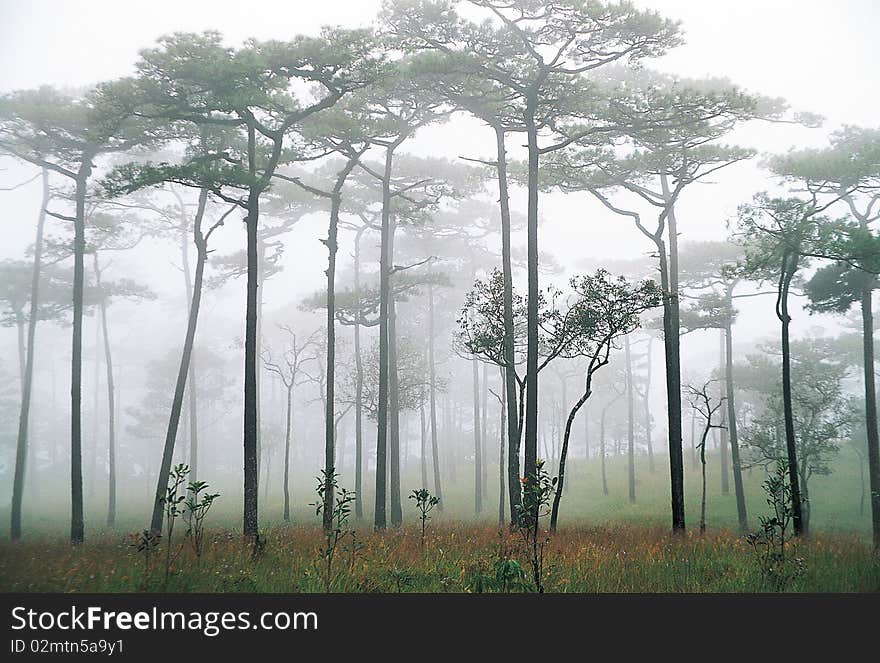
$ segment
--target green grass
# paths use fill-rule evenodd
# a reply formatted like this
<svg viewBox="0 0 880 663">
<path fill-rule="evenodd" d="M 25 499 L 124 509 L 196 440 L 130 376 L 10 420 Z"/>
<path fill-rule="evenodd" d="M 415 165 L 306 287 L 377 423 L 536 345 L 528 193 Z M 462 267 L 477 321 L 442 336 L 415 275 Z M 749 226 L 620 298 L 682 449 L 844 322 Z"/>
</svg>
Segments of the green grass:
<svg viewBox="0 0 880 663">
<path fill-rule="evenodd" d="M 736 534 L 735 496 L 721 494 L 716 458 L 710 457 L 707 534 L 701 538 L 695 531 L 699 505 L 699 475 L 686 458 L 687 517 L 691 531 L 684 537 L 669 534 L 668 475 L 658 455 L 657 472 L 650 473 L 643 458 L 638 466 L 637 503 L 628 503 L 625 457 L 608 459 L 609 496 L 602 493 L 598 461 L 572 463 L 568 477 L 572 485 L 563 500 L 559 530 L 548 546 L 545 585 L 550 592 L 742 592 L 769 591 L 746 539 Z M 325 589 L 317 552 L 323 542 L 317 518 L 308 506 L 314 494 L 296 493 L 293 525 L 282 524 L 278 498 L 261 505 L 266 552 L 255 562 L 240 537 L 240 496 L 226 491 L 210 514 L 207 553 L 199 563 L 185 546 L 165 583 L 162 556 L 155 554 L 149 575 L 144 572 L 144 558 L 130 546 L 129 533 L 142 529 L 146 522 L 145 507 L 132 508 L 133 500 L 123 502 L 118 528 L 107 532 L 97 508 L 89 514 L 86 544 L 72 548 L 67 542 L 66 504 L 59 503 L 57 509 L 26 513 L 27 535 L 20 543 L 0 542 L 0 591 L 123 592 L 154 591 L 189 592 L 317 592 Z M 351 523 L 364 547 L 352 562 L 344 555 L 338 563 L 333 592 L 471 592 L 500 590 L 493 577 L 498 559 L 515 559 L 527 570 L 527 560 L 517 535 L 497 530 L 497 477 L 490 474 L 489 497 L 480 518 L 473 515 L 470 477 L 459 467 L 459 484 L 446 486 L 446 511 L 433 513 L 425 555 L 420 551 L 415 508 L 405 498 L 418 474 L 404 474 L 404 528 L 372 533 L 372 503 L 365 503 L 365 520 Z M 797 554 L 806 560 L 806 572 L 787 590 L 818 592 L 880 591 L 880 568 L 869 547 L 870 513 L 859 514 L 860 483 L 858 465 L 843 455 L 832 475 L 812 480 L 813 534 L 798 546 Z M 764 473 L 757 469 L 745 475 L 750 526 L 768 510 L 760 487 Z M 507 591 L 530 591 L 528 582 Z"/>
</svg>

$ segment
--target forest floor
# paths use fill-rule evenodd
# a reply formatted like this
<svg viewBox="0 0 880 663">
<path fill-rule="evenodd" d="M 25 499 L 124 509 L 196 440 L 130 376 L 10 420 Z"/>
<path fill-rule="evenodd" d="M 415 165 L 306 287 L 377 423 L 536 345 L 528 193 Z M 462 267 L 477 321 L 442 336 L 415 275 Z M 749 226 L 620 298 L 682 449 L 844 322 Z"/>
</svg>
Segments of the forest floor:
<svg viewBox="0 0 880 663">
<path fill-rule="evenodd" d="M 197 559 L 187 541 L 178 554 L 177 538 L 171 556 L 178 555 L 165 578 L 165 547 L 162 541 L 147 566 L 145 557 L 125 537 L 104 535 L 75 548 L 62 541 L 37 540 L 0 544 L 0 592 L 326 592 L 326 566 L 318 551 L 326 545 L 320 527 L 293 526 L 268 529 L 264 552 L 255 560 L 237 532 L 209 531 L 201 560 Z M 759 592 L 777 589 L 764 580 L 755 553 L 745 539 L 723 529 L 674 537 L 667 528 L 623 524 L 615 526 L 561 528 L 546 546 L 543 578 L 546 592 Z M 357 531 L 358 551 L 340 551 L 332 567 L 331 592 L 534 592 L 528 559 L 520 534 L 492 527 L 466 524 L 433 526 L 429 525 L 423 552 L 418 525 L 409 525 L 379 533 Z M 880 567 L 863 538 L 838 534 L 815 534 L 788 552 L 803 559 L 804 573 L 786 587 L 786 591 L 825 592 L 880 592 Z M 508 560 L 516 560 L 524 573 L 518 579 L 517 566 Z"/>
</svg>

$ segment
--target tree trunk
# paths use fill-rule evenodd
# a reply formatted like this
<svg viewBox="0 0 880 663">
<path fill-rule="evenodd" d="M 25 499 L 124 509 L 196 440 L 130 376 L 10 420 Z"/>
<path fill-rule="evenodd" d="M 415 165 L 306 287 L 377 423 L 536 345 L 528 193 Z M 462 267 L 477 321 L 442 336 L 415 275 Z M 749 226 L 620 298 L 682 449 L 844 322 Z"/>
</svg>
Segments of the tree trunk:
<svg viewBox="0 0 880 663">
<path fill-rule="evenodd" d="M 482 367 L 481 390 L 481 470 L 481 492 L 484 498 L 488 500 L 488 465 L 489 465 L 487 452 L 488 422 L 488 368 L 487 363 L 483 363 Z"/>
<path fill-rule="evenodd" d="M 528 160 L 527 187 L 528 191 L 527 206 L 527 282 L 528 286 L 527 315 L 526 405 L 525 412 L 524 465 L 524 476 L 528 481 L 535 482 L 536 478 L 539 391 L 538 376 L 539 347 L 538 320 L 539 277 L 538 270 L 538 188 L 539 150 L 537 142 L 537 130 L 535 122 L 535 110 L 537 106 L 536 94 L 529 94 L 526 99 L 526 109 L 524 115 L 527 136 Z"/>
<path fill-rule="evenodd" d="M 293 381 L 293 377 L 291 377 L 291 383 L 287 386 L 286 409 L 285 440 L 284 460 L 283 483 L 283 497 L 284 501 L 283 510 L 283 520 L 288 523 L 290 519 L 290 491 L 289 487 L 290 465 L 291 429 L 292 419 L 292 394 L 294 386 Z"/>
<path fill-rule="evenodd" d="M 875 382 L 872 296 L 871 287 L 864 287 L 861 297 L 861 308 L 863 328 L 863 357 L 865 392 L 866 435 L 867 439 L 869 480 L 871 500 L 872 526 L 874 549 L 880 552 L 880 440 L 878 440 L 878 422 L 876 386 Z"/>
<path fill-rule="evenodd" d="M 725 423 L 726 413 L 722 408 L 721 414 L 720 443 L 719 455 L 720 459 L 721 485 L 721 491 L 723 495 L 729 495 L 729 490 L 728 450 L 729 442 L 729 437 L 728 428 Z M 726 335 L 724 329 L 721 329 L 719 338 L 720 350 L 719 373 L 724 376 L 726 372 L 726 348 L 725 341 Z M 723 384 L 719 389 L 719 398 L 725 393 L 725 388 Z M 723 377 L 721 379 L 726 382 Z"/>
<path fill-rule="evenodd" d="M 560 453 L 558 469 L 558 481 L 555 492 L 552 505 L 550 525 L 551 531 L 555 532 L 557 527 L 559 509 L 564 487 L 565 473 L 565 468 L 572 425 L 577 413 L 590 396 L 590 376 L 588 376 L 586 390 L 572 408 L 569 413 L 566 423 Z M 605 480 L 603 470 L 603 487 Z"/>
<path fill-rule="evenodd" d="M 377 417 L 377 442 L 374 528 L 378 530 L 386 529 L 386 484 L 387 462 L 389 356 L 390 281 L 391 259 L 390 249 L 391 233 L 390 207 L 391 203 L 390 182 L 393 164 L 393 150 L 390 146 L 386 150 L 384 172 L 382 182 L 381 240 L 380 261 L 380 304 L 379 327 L 379 375 Z"/>
<path fill-rule="evenodd" d="M 797 256 L 786 251 L 783 256 L 779 295 L 776 308 L 776 312 L 781 324 L 782 378 L 785 433 L 792 506 L 792 518 L 795 536 L 808 533 L 804 525 L 798 476 L 798 466 L 792 398 L 790 343 L 789 335 L 790 317 L 788 313 L 788 291 L 797 267 Z"/>
<path fill-rule="evenodd" d="M 71 543 L 80 545 L 84 540 L 84 524 L 82 466 L 82 344 L 85 235 L 85 203 L 87 183 L 91 172 L 91 154 L 85 154 L 76 177 L 75 199 L 76 209 L 75 215 L 73 304 L 72 352 L 71 361 Z"/>
<path fill-rule="evenodd" d="M 358 230 L 355 236 L 354 259 L 354 295 L 357 309 L 354 327 L 354 346 L 356 375 L 355 392 L 355 519 L 360 521 L 363 517 L 363 503 L 362 490 L 363 468 L 363 369 L 361 350 L 360 324 L 361 308 L 360 275 L 360 242 L 362 234 L 366 229 L 366 225 Z"/>
<path fill-rule="evenodd" d="M 44 168 L 42 172 L 42 196 L 35 237 L 33 265 L 31 284 L 30 309 L 28 321 L 24 367 L 22 375 L 22 391 L 16 449 L 11 512 L 10 539 L 17 542 L 21 537 L 22 506 L 28 449 L 28 432 L 34 368 L 34 354 L 36 325 L 39 317 L 39 289 L 42 261 L 43 239 L 47 206 L 49 199 L 49 188 L 48 171 Z"/>
<path fill-rule="evenodd" d="M 332 196 L 328 237 L 325 243 L 328 249 L 327 288 L 326 296 L 327 300 L 326 337 L 327 344 L 325 378 L 325 448 L 324 487 L 322 521 L 325 531 L 329 531 L 333 525 L 334 483 L 335 467 L 335 405 L 335 282 L 339 210 L 341 203 L 341 193 L 335 190 Z"/>
<path fill-rule="evenodd" d="M 116 453 L 115 430 L 115 390 L 111 346 L 108 329 L 106 299 L 101 293 L 100 309 L 102 333 L 103 339 L 108 401 L 108 506 L 107 525 L 109 529 L 115 527 L 116 509 Z M 96 250 L 93 254 L 97 288 L 100 294 L 101 288 L 101 273 L 98 262 L 98 254 Z"/>
<path fill-rule="evenodd" d="M 161 533 L 164 514 L 162 500 L 165 494 L 172 463 L 175 443 L 180 420 L 190 363 L 192 357 L 200 305 L 204 268 L 207 257 L 207 245 L 201 230 L 208 194 L 207 189 L 201 189 L 199 195 L 198 206 L 193 225 L 193 238 L 197 251 L 197 258 L 186 333 L 175 388 L 155 494 L 150 529 L 156 533 Z"/>
<path fill-rule="evenodd" d="M 473 357 L 472 362 L 473 390 L 474 457 L 475 461 L 474 466 L 474 509 L 476 514 L 482 513 L 482 458 L 481 435 L 480 406 L 479 363 L 477 359 Z"/>
<path fill-rule="evenodd" d="M 629 499 L 629 503 L 635 503 L 636 497 L 634 454 L 634 405 L 633 382 L 632 360 L 629 335 L 625 335 L 624 339 L 626 370 L 627 412 L 628 423 L 627 427 L 628 447 L 627 451 L 628 459 L 628 477 Z"/>
<path fill-rule="evenodd" d="M 675 532 L 683 532 L 686 527 L 685 519 L 684 482 L 682 448 L 682 420 L 681 397 L 679 294 L 678 273 L 677 228 L 674 205 L 670 198 L 667 178 L 664 173 L 661 177 L 662 192 L 667 201 L 666 210 L 667 214 L 669 245 L 669 261 L 667 265 L 666 251 L 660 238 L 660 263 L 664 310 L 663 320 L 666 369 L 668 425 L 670 469 L 672 525 Z"/>
<path fill-rule="evenodd" d="M 645 397 L 644 402 L 645 426 L 648 461 L 649 465 L 649 472 L 653 474 L 655 470 L 652 435 L 652 425 L 650 407 L 650 392 L 652 372 L 652 350 L 653 336 L 648 334 L 647 346 L 646 369 Z"/>
<path fill-rule="evenodd" d="M 189 420 L 190 455 L 189 464 L 190 470 L 189 479 L 192 483 L 198 480 L 198 419 L 197 414 L 198 396 L 196 358 L 191 355 L 188 373 L 188 386 L 187 393 L 188 405 L 187 412 Z M 193 285 L 189 257 L 189 247 L 187 227 L 187 221 L 181 200 L 181 255 L 186 295 L 187 311 L 192 297 Z"/>
<path fill-rule="evenodd" d="M 498 520 L 499 528 L 504 525 L 505 515 L 505 427 L 507 398 L 506 385 L 506 376 L 504 368 L 500 367 L 500 379 L 502 396 L 500 406 L 500 416 L 501 418 L 499 430 L 499 503 Z"/>
<path fill-rule="evenodd" d="M 398 361 L 396 323 L 396 304 L 392 287 L 389 292 L 389 323 L 388 327 L 389 343 L 388 353 L 389 369 L 389 447 L 390 461 L 389 465 L 391 524 L 395 527 L 402 525 L 402 509 L 400 489 L 400 422 Z M 389 263 L 393 265 L 393 239 Z"/>
<path fill-rule="evenodd" d="M 507 470 L 510 501 L 510 522 L 515 523 L 518 508 L 521 503 L 520 467 L 519 463 L 521 432 L 515 369 L 514 331 L 513 310 L 513 285 L 511 251 L 511 219 L 509 203 L 505 133 L 501 127 L 495 127 L 501 224 L 503 297 L 504 339 L 503 351 L 505 366 L 504 370 L 507 416 L 508 465 Z"/>
<path fill-rule="evenodd" d="M 437 505 L 438 510 L 442 511 L 443 505 L 440 476 L 436 405 L 436 384 L 434 312 L 433 288 L 429 277 L 428 288 L 428 338 L 429 390 L 429 417 L 432 451 L 432 463 L 434 483 L 434 492 L 439 501 Z M 428 266 L 429 276 L 431 272 L 430 262 Z"/>
<path fill-rule="evenodd" d="M 741 533 L 748 533 L 748 523 L 745 499 L 737 428 L 733 374 L 732 337 L 732 325 L 729 320 L 724 331 L 725 345 L 725 367 L 724 378 L 726 390 L 727 425 L 728 429 L 736 501 L 739 527 Z"/>
</svg>

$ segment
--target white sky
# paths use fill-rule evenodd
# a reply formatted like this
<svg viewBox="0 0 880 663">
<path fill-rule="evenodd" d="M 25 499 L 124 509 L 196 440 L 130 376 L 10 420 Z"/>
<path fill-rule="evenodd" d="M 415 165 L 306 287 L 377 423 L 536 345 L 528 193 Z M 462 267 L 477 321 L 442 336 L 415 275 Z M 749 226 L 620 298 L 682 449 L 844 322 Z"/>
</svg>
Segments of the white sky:
<svg viewBox="0 0 880 663">
<path fill-rule="evenodd" d="M 753 127 L 737 136 L 744 144 L 766 151 L 781 151 L 795 145 L 821 145 L 828 131 L 845 123 L 877 126 L 880 89 L 877 85 L 877 30 L 880 25 L 880 3 L 873 0 L 637 0 L 636 4 L 682 20 L 688 42 L 655 65 L 686 76 L 725 76 L 750 90 L 787 99 L 794 108 L 823 114 L 829 121 L 820 131 L 777 126 Z M 315 31 L 323 24 L 363 25 L 370 22 L 379 7 L 379 0 L 266 0 L 258 3 L 228 0 L 151 0 L 139 3 L 110 0 L 0 0 L 0 91 L 42 85 L 79 86 L 130 73 L 139 49 L 151 45 L 160 35 L 175 31 L 220 30 L 231 43 L 250 37 L 280 39 Z M 651 245 L 623 220 L 612 219 L 595 204 L 583 198 L 549 196 L 544 198 L 541 249 L 555 254 L 562 264 L 571 265 L 584 255 L 620 257 L 648 251 Z M 686 193 L 679 214 L 683 239 L 723 238 L 726 218 L 756 191 L 773 185 L 754 162 L 728 169 L 716 178 L 718 185 L 707 185 Z M 491 156 L 493 137 L 473 122 L 460 121 L 430 130 L 418 138 L 415 149 L 451 156 Z M 0 257 L 19 257 L 31 237 L 38 198 L 37 185 L 1 196 L 3 240 Z M 306 257 L 297 263 L 299 285 L 306 291 L 320 283 L 323 253 L 313 250 L 314 270 Z M 761 309 L 751 328 L 755 335 L 770 333 L 768 310 Z M 318 227 L 308 223 L 290 236 L 313 244 Z M 19 181 L 25 173 L 14 167 L 0 173 L 0 187 Z M 227 239 L 234 246 L 240 229 L 230 229 Z"/>
</svg>

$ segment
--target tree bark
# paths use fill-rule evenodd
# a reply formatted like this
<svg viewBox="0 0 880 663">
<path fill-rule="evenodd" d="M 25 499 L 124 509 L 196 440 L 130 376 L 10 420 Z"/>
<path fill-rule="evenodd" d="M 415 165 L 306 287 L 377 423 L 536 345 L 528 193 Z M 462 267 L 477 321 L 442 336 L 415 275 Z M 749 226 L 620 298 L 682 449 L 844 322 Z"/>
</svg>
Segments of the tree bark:
<svg viewBox="0 0 880 663">
<path fill-rule="evenodd" d="M 798 477 L 798 466 L 792 397 L 790 343 L 789 333 L 790 319 L 788 311 L 788 291 L 797 267 L 798 256 L 787 250 L 783 253 L 779 293 L 776 309 L 776 313 L 781 323 L 782 376 L 784 421 L 787 454 L 792 506 L 792 518 L 795 536 L 799 536 L 807 533 L 802 515 L 801 493 Z"/>
<path fill-rule="evenodd" d="M 860 303 L 863 327 L 863 357 L 865 392 L 866 435 L 867 439 L 869 480 L 871 500 L 873 542 L 875 551 L 880 551 L 880 439 L 878 439 L 878 424 L 877 401 L 874 366 L 873 314 L 872 307 L 872 291 L 870 287 L 864 287 Z"/>
<path fill-rule="evenodd" d="M 627 430 L 628 447 L 627 451 L 628 461 L 628 477 L 629 503 L 635 503 L 636 499 L 635 471 L 634 458 L 634 404 L 633 381 L 632 360 L 629 336 L 625 334 L 624 339 L 626 370 L 627 412 L 628 421 Z"/>
<path fill-rule="evenodd" d="M 75 180 L 75 214 L 73 308 L 72 350 L 71 361 L 71 542 L 76 545 L 84 542 L 84 522 L 82 468 L 82 342 L 83 320 L 85 229 L 85 202 L 87 185 L 91 172 L 93 154 L 83 154 L 83 158 Z"/>
<path fill-rule="evenodd" d="M 116 475 L 115 406 L 115 390 L 111 346 L 108 329 L 106 299 L 102 293 L 100 304 L 101 323 L 106 374 L 108 405 L 108 506 L 107 525 L 109 529 L 115 527 L 116 511 Z M 97 289 L 101 291 L 101 272 L 98 261 L 98 255 L 97 251 L 93 255 Z"/>
<path fill-rule="evenodd" d="M 732 466 L 739 527 L 741 533 L 748 533 L 748 523 L 743 481 L 737 428 L 733 374 L 732 335 L 732 325 L 729 319 L 724 330 L 725 346 L 725 369 L 724 378 L 726 390 L 727 423 L 728 427 Z"/>
<path fill-rule="evenodd" d="M 354 267 L 354 293 L 357 309 L 357 314 L 354 326 L 354 343 L 356 378 L 355 389 L 355 513 L 356 520 L 361 520 L 363 516 L 363 501 L 362 492 L 363 470 L 363 364 L 361 351 L 360 322 L 361 311 L 360 272 L 360 240 L 366 226 L 357 231 L 355 238 Z"/>
<path fill-rule="evenodd" d="M 433 287 L 429 277 L 428 288 L 428 348 L 429 380 L 429 417 L 432 453 L 432 462 L 434 485 L 434 493 L 438 500 L 437 508 L 442 512 L 443 506 L 442 493 L 440 476 L 436 405 L 436 383 L 434 309 Z M 430 262 L 428 268 L 429 276 L 431 272 Z"/>
<path fill-rule="evenodd" d="M 294 386 L 293 381 L 291 377 L 291 383 L 286 388 L 287 392 L 286 399 L 285 449 L 284 454 L 283 487 L 283 497 L 284 501 L 283 510 L 283 520 L 288 523 L 290 519 L 290 490 L 289 486 L 290 464 L 291 431 L 292 417 L 292 394 Z"/>
<path fill-rule="evenodd" d="M 661 180 L 663 194 L 667 202 L 666 208 L 669 240 L 669 256 L 667 265 L 665 246 L 660 253 L 661 278 L 663 291 L 664 315 L 664 341 L 666 360 L 666 374 L 671 496 L 672 526 L 674 531 L 682 532 L 686 529 L 685 516 L 683 459 L 682 452 L 682 422 L 680 356 L 680 331 L 677 228 L 674 204 L 669 191 L 667 175 L 663 174 Z"/>
<path fill-rule="evenodd" d="M 529 481 L 535 481 L 536 475 L 539 395 L 538 372 L 539 349 L 538 320 L 539 277 L 538 270 L 538 187 L 539 152 L 535 116 L 537 105 L 537 95 L 533 93 L 526 96 L 526 107 L 524 115 L 527 137 L 528 158 L 527 183 L 527 288 L 528 292 L 527 309 L 527 342 L 525 428 L 524 449 L 524 478 Z"/>
<path fill-rule="evenodd" d="M 513 284 L 511 250 L 511 219 L 509 202 L 505 132 L 501 127 L 495 127 L 497 155 L 497 167 L 499 190 L 499 200 L 501 223 L 503 299 L 504 337 L 503 357 L 505 365 L 504 370 L 507 416 L 508 465 L 507 469 L 508 481 L 508 493 L 510 497 L 510 522 L 514 524 L 521 499 L 520 468 L 519 463 L 521 432 L 519 410 L 517 398 L 518 389 L 515 371 L 514 329 L 513 312 Z"/>
<path fill-rule="evenodd" d="M 473 392 L 473 412 L 474 434 L 474 509 L 476 514 L 482 513 L 482 457 L 481 434 L 480 405 L 479 363 L 475 356 L 472 360 Z"/>
<path fill-rule="evenodd" d="M 48 171 L 44 168 L 41 173 L 42 181 L 42 197 L 37 223 L 31 284 L 30 311 L 28 321 L 24 368 L 22 375 L 22 391 L 16 449 L 11 514 L 10 537 L 12 541 L 18 541 L 21 537 L 22 507 L 28 448 L 28 431 L 34 367 L 35 332 L 39 316 L 39 289 L 42 264 L 43 239 L 47 206 L 50 194 L 49 189 Z"/>
<path fill-rule="evenodd" d="M 339 211 L 341 203 L 341 191 L 334 190 L 331 200 L 330 219 L 326 244 L 328 250 L 327 287 L 326 338 L 327 344 L 325 378 L 325 454 L 322 523 L 326 532 L 333 527 L 334 477 L 336 472 L 335 463 L 335 343 L 335 281 Z"/>
</svg>

